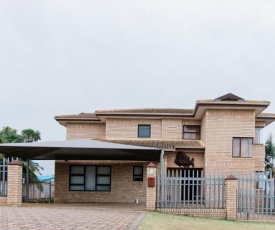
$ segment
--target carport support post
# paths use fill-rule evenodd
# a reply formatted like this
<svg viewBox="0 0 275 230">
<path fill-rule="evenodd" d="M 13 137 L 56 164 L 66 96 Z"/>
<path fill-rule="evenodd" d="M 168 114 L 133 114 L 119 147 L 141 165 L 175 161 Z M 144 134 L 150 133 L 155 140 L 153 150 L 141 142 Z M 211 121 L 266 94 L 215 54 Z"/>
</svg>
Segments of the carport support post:
<svg viewBox="0 0 275 230">
<path fill-rule="evenodd" d="M 22 164 L 19 162 L 15 160 L 8 165 L 8 184 L 7 201 L 7 205 L 9 206 L 13 206 L 17 207 L 22 205 Z"/>
<path fill-rule="evenodd" d="M 146 210 L 155 210 L 156 206 L 156 166 L 152 163 L 150 163 L 147 167 L 147 173 L 146 190 Z"/>
<path fill-rule="evenodd" d="M 26 175 L 26 202 L 29 203 L 29 159 L 27 159 Z"/>
</svg>

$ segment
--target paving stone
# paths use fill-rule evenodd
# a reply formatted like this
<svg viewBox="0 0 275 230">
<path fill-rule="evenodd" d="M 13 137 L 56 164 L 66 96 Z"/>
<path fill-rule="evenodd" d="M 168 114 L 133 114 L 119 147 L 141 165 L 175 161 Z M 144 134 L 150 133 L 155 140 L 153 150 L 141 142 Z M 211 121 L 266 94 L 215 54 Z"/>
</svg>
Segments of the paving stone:
<svg viewBox="0 0 275 230">
<path fill-rule="evenodd" d="M 81 204 L 77 203 L 78 204 L 23 204 L 23 207 L 14 207 L 0 206 L 0 229 L 3 230 L 10 229 L 14 230 L 33 229 L 53 230 L 88 229 L 137 229 L 138 225 L 145 215 L 144 204 L 107 203 L 85 203 Z"/>
</svg>

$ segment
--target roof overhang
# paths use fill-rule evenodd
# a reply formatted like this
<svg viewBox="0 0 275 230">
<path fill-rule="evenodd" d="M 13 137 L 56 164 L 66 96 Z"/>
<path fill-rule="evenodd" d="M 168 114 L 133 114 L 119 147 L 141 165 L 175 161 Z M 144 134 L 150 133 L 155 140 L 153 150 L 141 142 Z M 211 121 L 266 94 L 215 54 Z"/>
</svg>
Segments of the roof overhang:
<svg viewBox="0 0 275 230">
<path fill-rule="evenodd" d="M 202 119 L 203 115 L 204 115 L 206 110 L 213 110 L 213 109 L 217 110 L 221 109 L 224 110 L 251 110 L 255 111 L 255 115 L 256 117 L 264 110 L 269 106 L 270 102 L 250 102 L 246 101 L 242 102 L 238 101 L 237 102 L 227 101 L 197 101 L 194 112 L 194 115 L 196 119 Z"/>
<path fill-rule="evenodd" d="M 68 140 L 64 141 L 44 142 L 23 143 L 5 144 L 0 144 L 0 152 L 10 156 L 17 157 L 25 159 L 42 160 L 119 160 L 142 161 L 159 161 L 160 157 L 161 149 L 126 145 L 120 144 L 109 143 L 100 141 L 92 140 Z"/>
</svg>

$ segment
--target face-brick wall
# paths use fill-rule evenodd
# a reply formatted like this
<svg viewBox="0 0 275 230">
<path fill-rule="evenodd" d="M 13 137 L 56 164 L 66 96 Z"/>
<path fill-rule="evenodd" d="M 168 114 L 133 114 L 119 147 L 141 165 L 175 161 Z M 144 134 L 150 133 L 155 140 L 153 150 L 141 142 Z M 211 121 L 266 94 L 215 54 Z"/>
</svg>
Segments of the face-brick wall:
<svg viewBox="0 0 275 230">
<path fill-rule="evenodd" d="M 140 202 L 145 202 L 146 178 L 146 167 L 148 164 L 148 162 L 138 162 L 134 163 L 119 161 L 57 161 L 55 166 L 56 170 L 55 179 L 56 183 L 55 198 L 55 202 L 59 203 L 60 202 L 135 202 L 135 199 L 138 197 Z M 111 191 L 69 191 L 69 165 L 111 165 Z M 143 165 L 143 181 L 133 181 L 133 166 L 138 166 Z"/>
<path fill-rule="evenodd" d="M 106 138 L 109 139 L 134 139 L 138 138 L 138 125 L 141 124 L 146 124 L 151 125 L 151 138 L 147 138 L 147 139 L 161 139 L 162 137 L 162 121 L 160 120 L 153 120 L 147 119 L 149 120 L 135 119 L 107 119 L 106 122 Z M 146 138 L 142 138 L 142 139 L 146 139 Z"/>
<path fill-rule="evenodd" d="M 205 125 L 205 143 L 206 147 L 205 152 L 205 168 L 207 171 L 210 170 L 229 171 L 230 170 L 245 171 L 254 170 L 254 158 L 232 158 L 232 141 L 233 137 L 254 137 L 255 133 L 255 115 L 254 111 L 218 110 L 207 110 L 204 116 L 203 125 Z M 252 145 L 252 150 L 254 147 Z"/>
<path fill-rule="evenodd" d="M 105 136 L 105 124 L 97 124 L 79 123 L 69 123 L 66 125 L 67 135 L 67 140 L 78 139 L 95 139 L 104 138 Z"/>
<path fill-rule="evenodd" d="M 204 153 L 189 152 L 185 152 L 186 155 L 190 157 L 190 161 L 193 157 L 194 159 L 194 168 L 203 168 L 204 166 Z M 165 161 L 167 161 L 167 168 L 179 168 L 179 167 L 176 163 L 175 165 L 176 154 L 175 152 L 165 153 Z M 190 168 L 193 168 L 191 165 Z"/>
<path fill-rule="evenodd" d="M 177 140 L 182 139 L 183 131 L 182 120 L 174 119 L 163 119 L 162 122 L 162 139 L 166 139 L 170 140 L 177 139 Z"/>
</svg>

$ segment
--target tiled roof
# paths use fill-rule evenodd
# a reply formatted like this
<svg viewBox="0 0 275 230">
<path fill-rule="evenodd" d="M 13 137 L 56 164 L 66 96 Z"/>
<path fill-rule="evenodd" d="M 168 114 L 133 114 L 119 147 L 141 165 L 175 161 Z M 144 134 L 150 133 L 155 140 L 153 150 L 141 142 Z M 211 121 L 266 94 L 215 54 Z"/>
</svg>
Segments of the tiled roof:
<svg viewBox="0 0 275 230">
<path fill-rule="evenodd" d="M 98 110 L 95 112 L 97 115 L 106 114 L 156 114 L 160 115 L 164 114 L 183 115 L 192 115 L 194 110 L 192 109 L 188 109 L 170 108 L 138 108 L 134 109 L 124 109 L 106 110 Z"/>
<path fill-rule="evenodd" d="M 252 100 L 235 101 L 217 101 L 209 99 L 204 99 L 200 100 L 197 100 L 197 103 L 213 103 L 222 104 L 220 103 L 225 104 L 225 103 L 228 104 L 267 104 L 271 103 L 268 101 Z"/>
<path fill-rule="evenodd" d="M 177 148 L 199 149 L 204 149 L 204 145 L 202 141 L 198 140 L 142 140 L 124 139 L 100 139 L 100 141 L 122 144 L 138 146 L 149 147 L 162 149 L 169 150 Z"/>
<path fill-rule="evenodd" d="M 228 94 L 221 96 L 213 100 L 218 101 L 244 101 L 244 99 L 238 96 L 231 93 L 228 93 Z"/>
<path fill-rule="evenodd" d="M 275 114 L 269 113 L 261 113 L 256 117 L 259 118 L 275 118 Z"/>
<path fill-rule="evenodd" d="M 81 114 L 73 115 L 60 115 L 55 117 L 55 119 L 58 119 L 56 120 L 61 119 L 94 119 L 98 120 L 98 119 L 95 113 L 79 113 Z"/>
</svg>

